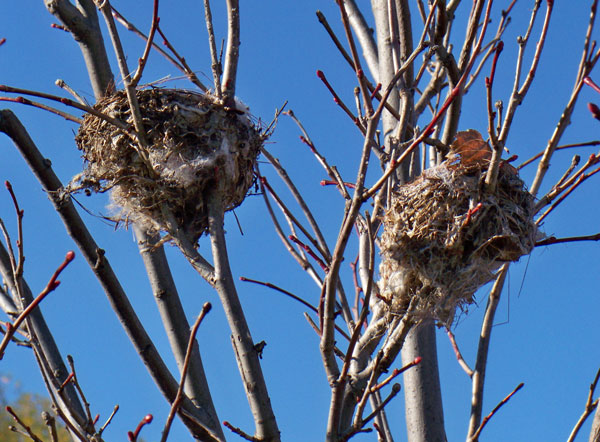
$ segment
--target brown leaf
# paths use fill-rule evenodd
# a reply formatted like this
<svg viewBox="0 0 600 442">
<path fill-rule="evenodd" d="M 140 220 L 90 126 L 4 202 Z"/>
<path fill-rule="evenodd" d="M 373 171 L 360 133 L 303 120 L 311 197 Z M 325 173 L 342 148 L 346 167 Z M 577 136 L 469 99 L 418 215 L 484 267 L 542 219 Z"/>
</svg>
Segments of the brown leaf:
<svg viewBox="0 0 600 442">
<path fill-rule="evenodd" d="M 455 156 L 459 156 L 461 164 L 465 166 L 474 166 L 478 165 L 483 166 L 487 165 L 491 159 L 492 155 L 492 151 L 487 142 L 483 140 L 482 135 L 477 131 L 473 129 L 469 129 L 469 130 L 458 132 L 455 140 L 450 147 L 451 154 Z"/>
</svg>

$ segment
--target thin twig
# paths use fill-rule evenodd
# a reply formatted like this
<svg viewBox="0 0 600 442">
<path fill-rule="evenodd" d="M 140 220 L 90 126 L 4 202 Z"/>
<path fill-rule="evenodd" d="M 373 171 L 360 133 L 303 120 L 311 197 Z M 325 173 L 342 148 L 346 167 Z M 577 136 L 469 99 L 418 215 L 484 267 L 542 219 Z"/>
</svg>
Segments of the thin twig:
<svg viewBox="0 0 600 442">
<path fill-rule="evenodd" d="M 173 402 L 164 427 L 161 438 L 161 442 L 166 442 L 173 420 L 182 401 L 184 396 L 184 391 L 185 381 L 190 363 L 192 353 L 194 349 L 194 343 L 198 329 L 205 316 L 210 312 L 212 305 L 207 301 L 203 306 L 201 311 L 196 320 L 191 330 L 183 366 L 181 370 L 181 377 L 177 393 Z"/>
<path fill-rule="evenodd" d="M 520 383 L 517 387 L 498 404 L 483 420 L 481 424 L 473 436 L 468 441 L 476 442 L 480 434 L 485 426 L 497 411 L 517 392 L 524 386 L 524 383 Z"/>
<path fill-rule="evenodd" d="M 0 101 L 13 102 L 30 106 L 34 107 L 50 112 L 62 117 L 67 120 L 80 124 L 82 123 L 82 120 L 74 116 L 67 113 L 41 103 L 30 100 L 20 96 L 15 98 L 7 97 L 0 97 Z"/>
<path fill-rule="evenodd" d="M 468 365 L 464 359 L 456 342 L 455 337 L 451 330 L 447 329 L 447 334 L 451 343 L 452 347 L 454 351 L 459 364 L 469 377 L 473 377 L 473 371 Z"/>
<path fill-rule="evenodd" d="M 581 236 L 558 238 L 551 236 L 540 241 L 535 243 L 535 247 L 569 242 L 590 241 L 600 241 L 600 233 L 597 234 Z"/>
<path fill-rule="evenodd" d="M 212 20 L 212 14 L 210 4 L 210 0 L 204 0 L 205 18 L 208 35 L 211 58 L 212 63 L 211 66 L 216 97 L 220 99 L 222 97 L 221 84 L 222 67 L 217 53 L 214 30 Z"/>
<path fill-rule="evenodd" d="M 471 413 L 468 434 L 468 440 L 471 440 L 480 427 L 483 402 L 483 398 L 484 384 L 487 366 L 487 361 L 492 330 L 495 314 L 509 266 L 508 264 L 504 264 L 500 269 L 489 295 L 487 304 L 481 329 L 476 360 L 475 369 L 472 376 L 472 386 Z"/>
<path fill-rule="evenodd" d="M 130 130 L 127 124 L 110 116 L 98 111 L 92 107 L 84 104 L 82 104 L 67 98 L 41 92 L 25 89 L 12 87 L 4 85 L 0 85 L 0 92 L 13 93 L 37 97 L 59 102 L 67 106 L 72 107 L 95 116 L 105 121 L 126 132 Z M 78 118 L 76 122 L 80 123 L 82 122 Z"/>
<path fill-rule="evenodd" d="M 166 47 L 173 53 L 176 58 L 171 57 L 168 53 L 155 43 L 152 43 L 153 48 L 158 52 L 178 69 L 186 75 L 186 77 L 202 91 L 205 92 L 209 89 L 201 83 L 195 73 L 190 68 L 182 57 L 181 58 L 166 38 L 160 27 L 157 27 L 157 31 L 161 36 Z M 149 38 L 137 28 L 122 15 L 112 6 L 113 15 L 117 21 L 127 29 L 135 34 L 145 41 Z"/>
<path fill-rule="evenodd" d="M 6 406 L 5 408 L 6 410 L 20 426 L 20 427 L 24 429 L 26 433 L 25 435 L 29 437 L 33 442 L 44 442 L 34 433 L 33 433 L 32 429 L 21 420 L 14 410 L 10 406 Z"/>
<path fill-rule="evenodd" d="M 555 151 L 572 148 L 579 147 L 596 146 L 600 145 L 600 140 L 596 140 L 588 142 L 569 144 L 558 146 L 555 149 Z M 518 166 L 517 165 L 517 169 L 520 170 L 544 155 L 545 149 L 527 160 Z"/>
<path fill-rule="evenodd" d="M 56 86 L 60 87 L 60 88 L 65 90 L 71 94 L 79 103 L 83 105 L 87 105 L 86 101 L 72 88 L 63 80 L 58 78 L 55 82 Z"/>
<path fill-rule="evenodd" d="M 75 256 L 74 252 L 68 251 L 64 260 L 55 271 L 46 286 L 38 296 L 23 310 L 12 324 L 8 327 L 5 335 L 0 343 L 0 359 L 3 358 L 5 350 L 13 335 L 27 317 L 40 303 L 46 296 L 57 288 L 60 283 L 57 279 L 60 274 L 73 259 Z"/>
<path fill-rule="evenodd" d="M 326 241 L 316 220 L 312 212 L 294 183 L 278 160 L 269 153 L 266 149 L 262 148 L 261 150 L 262 154 L 266 157 L 273 166 L 280 177 L 286 185 L 297 202 L 313 231 L 320 247 L 319 249 L 325 258 L 329 260 L 331 255 Z"/>
<path fill-rule="evenodd" d="M 183 66 L 183 71 L 191 82 L 195 84 L 200 90 L 204 92 L 208 92 L 208 88 L 203 84 L 200 81 L 193 70 L 190 67 L 184 57 L 183 57 L 176 51 L 174 47 L 167 38 L 160 26 L 156 30 L 163 39 L 163 43 L 172 53 L 179 62 L 180 65 Z"/>
<path fill-rule="evenodd" d="M 98 432 L 100 436 L 101 436 L 104 431 L 111 422 L 114 417 L 118 411 L 119 409 L 119 405 L 115 405 L 115 408 L 114 406 L 113 410 L 105 422 L 101 427 Z"/>
<path fill-rule="evenodd" d="M 139 84 L 150 53 L 150 51 L 153 45 L 153 42 L 159 20 L 158 14 L 159 4 L 159 0 L 154 0 L 153 5 L 153 10 L 151 26 L 148 38 L 142 56 L 139 60 L 137 70 L 131 80 L 131 86 L 135 88 Z"/>
<path fill-rule="evenodd" d="M 539 163 L 534 180 L 530 188 L 530 193 L 536 197 L 550 164 L 550 160 L 565 130 L 570 123 L 572 114 L 580 92 L 583 85 L 583 80 L 594 67 L 600 56 L 600 51 L 596 51 L 592 56 L 589 45 L 589 37 L 594 26 L 596 17 L 596 9 L 598 1 L 594 0 L 591 6 L 590 18 L 586 34 L 586 39 L 577 75 L 575 79 L 574 86 L 568 102 L 564 109 L 547 145 L 543 155 Z"/>
<path fill-rule="evenodd" d="M 234 426 L 227 421 L 223 421 L 223 425 L 229 429 L 234 433 L 238 435 L 244 439 L 253 442 L 259 442 L 263 439 L 260 439 L 250 435 L 239 428 Z"/>
<path fill-rule="evenodd" d="M 600 379 L 600 368 L 596 374 L 594 379 L 589 388 L 589 391 L 585 406 L 584 412 L 583 413 L 578 420 L 566 442 L 573 442 L 575 439 L 580 429 L 587 419 L 594 411 L 597 408 L 599 400 L 593 400 L 594 393 L 598 383 Z"/>
</svg>

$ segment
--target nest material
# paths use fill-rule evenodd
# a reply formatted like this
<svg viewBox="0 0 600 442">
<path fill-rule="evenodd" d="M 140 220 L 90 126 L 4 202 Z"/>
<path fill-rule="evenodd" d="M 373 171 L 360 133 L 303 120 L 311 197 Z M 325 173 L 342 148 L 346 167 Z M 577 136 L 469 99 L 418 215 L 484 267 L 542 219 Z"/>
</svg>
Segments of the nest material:
<svg viewBox="0 0 600 442">
<path fill-rule="evenodd" d="M 148 143 L 148 148 L 140 148 L 135 138 L 105 120 L 90 114 L 85 115 L 75 141 L 82 152 L 87 167 L 78 179 L 76 187 L 99 192 L 111 189 L 112 202 L 121 210 L 116 220 L 134 221 L 153 231 L 169 231 L 174 228 L 181 228 L 196 241 L 208 227 L 205 193 L 219 184 L 224 210 L 232 210 L 242 202 L 254 181 L 254 165 L 265 137 L 251 123 L 245 109 L 226 108 L 210 95 L 171 89 L 149 89 L 136 91 Z M 133 121 L 125 92 L 119 91 L 95 104 L 96 110 L 131 125 Z"/>
<path fill-rule="evenodd" d="M 537 229 L 533 221 L 533 198 L 512 168 L 507 165 L 501 166 L 495 193 L 484 192 L 485 170 L 477 166 L 465 166 L 447 161 L 438 166 L 428 169 L 414 182 L 401 186 L 393 193 L 391 206 L 384 218 L 384 232 L 381 239 L 382 256 L 380 289 L 384 299 L 388 299 L 391 313 L 405 313 L 411 301 L 417 296 L 415 315 L 431 318 L 448 325 L 453 321 L 457 307 L 463 309 L 472 302 L 475 291 L 494 278 L 493 272 L 504 262 L 515 261 L 533 249 Z"/>
</svg>

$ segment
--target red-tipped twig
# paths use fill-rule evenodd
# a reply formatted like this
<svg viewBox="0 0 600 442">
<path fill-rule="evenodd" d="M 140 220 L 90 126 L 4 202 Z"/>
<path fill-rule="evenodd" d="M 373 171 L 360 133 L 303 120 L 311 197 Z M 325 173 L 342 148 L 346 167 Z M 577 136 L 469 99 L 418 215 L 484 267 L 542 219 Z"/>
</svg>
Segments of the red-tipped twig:
<svg viewBox="0 0 600 442">
<path fill-rule="evenodd" d="M 517 387 L 498 404 L 483 420 L 481 424 L 475 433 L 470 440 L 473 441 L 477 441 L 480 434 L 485 426 L 497 411 L 517 392 L 524 386 L 524 383 L 520 383 Z"/>
<path fill-rule="evenodd" d="M 589 86 L 595 91 L 598 93 L 600 93 L 600 86 L 598 86 L 589 76 L 585 76 L 583 80 L 584 84 L 585 84 Z"/>
<path fill-rule="evenodd" d="M 464 359 L 455 339 L 455 337 L 451 330 L 447 329 L 447 333 L 456 357 L 459 364 L 467 374 L 471 378 L 473 374 L 473 371 L 468 365 Z"/>
<path fill-rule="evenodd" d="M 329 267 L 324 263 L 322 259 L 318 257 L 316 253 L 306 244 L 301 241 L 294 235 L 289 235 L 288 238 L 293 242 L 299 246 L 310 256 L 314 259 L 324 272 L 329 272 Z"/>
<path fill-rule="evenodd" d="M 150 424 L 153 420 L 153 415 L 151 414 L 147 414 L 138 424 L 134 432 L 129 431 L 128 434 L 127 432 L 129 442 L 136 442 L 138 437 L 141 430 L 145 425 Z"/>
<path fill-rule="evenodd" d="M 54 29 L 62 30 L 63 31 L 68 33 L 70 32 L 66 26 L 55 23 L 51 23 L 50 27 Z"/>
<path fill-rule="evenodd" d="M 339 51 L 342 56 L 351 67 L 354 68 L 354 62 L 341 43 L 333 31 L 325 17 L 320 10 L 316 12 L 316 13 L 320 23 L 321 23 Z M 379 90 L 381 87 L 374 86 L 365 78 L 366 85 L 371 93 L 371 99 L 376 99 L 381 102 L 382 98 Z M 397 110 L 386 101 L 384 104 L 387 111 L 399 121 L 401 117 Z"/>
<path fill-rule="evenodd" d="M 317 76 L 323 83 L 332 95 L 333 97 L 333 101 L 349 116 L 353 123 L 357 125 L 361 130 L 364 134 L 364 128 L 359 120 L 352 112 L 339 96 L 333 88 L 327 79 L 325 75 L 320 69 L 316 71 Z"/>
<path fill-rule="evenodd" d="M 289 110 L 283 114 L 289 115 L 298 126 L 303 134 L 299 137 L 302 142 L 308 146 L 313 154 L 321 165 L 325 170 L 331 179 L 340 183 L 339 188 L 341 192 L 345 199 L 349 200 L 351 199 L 347 191 L 343 185 L 341 185 L 342 181 L 339 177 L 335 172 L 333 167 L 329 165 L 325 157 L 319 153 L 314 144 L 311 140 L 302 124 L 291 110 Z"/>
<path fill-rule="evenodd" d="M 294 225 L 298 227 L 298 228 L 323 257 L 327 257 L 329 254 L 322 246 L 299 221 L 287 207 L 283 201 L 270 185 L 266 177 L 262 176 L 260 178 L 260 183 L 263 188 L 269 192 L 276 202 L 278 206 L 288 220 Z M 321 238 L 323 238 L 318 229 L 315 229 Z M 317 225 L 312 223 L 310 224 Z"/>
<path fill-rule="evenodd" d="M 159 0 L 154 0 L 153 11 L 151 26 L 149 34 L 144 51 L 141 58 L 139 59 L 137 71 L 136 71 L 131 80 L 131 86 L 135 88 L 138 84 L 141 78 L 149 56 L 150 51 L 152 47 L 154 38 L 159 21 L 160 20 L 158 16 Z"/>
<path fill-rule="evenodd" d="M 583 182 L 600 171 L 600 166 L 590 172 L 583 174 L 579 175 L 577 179 L 549 208 L 536 220 L 536 224 L 541 223 L 549 214 L 552 211 L 574 191 Z M 600 160 L 600 157 L 597 158 Z"/>
<path fill-rule="evenodd" d="M 0 359 L 2 359 L 7 346 L 11 338 L 26 318 L 40 303 L 46 296 L 57 288 L 60 283 L 57 279 L 60 274 L 74 258 L 76 254 L 72 251 L 68 251 L 64 260 L 54 273 L 47 285 L 41 293 L 23 310 L 12 324 L 8 327 L 5 335 L 0 344 Z"/>
<path fill-rule="evenodd" d="M 421 363 L 422 359 L 421 357 L 417 357 L 411 362 L 403 367 L 399 369 L 394 369 L 391 375 L 389 376 L 383 381 L 371 388 L 371 393 L 378 391 L 382 388 L 390 383 L 393 379 L 407 370 Z"/>
<path fill-rule="evenodd" d="M 588 106 L 588 109 L 592 115 L 595 119 L 600 120 L 600 108 L 594 103 L 589 102 L 587 106 Z"/>
<path fill-rule="evenodd" d="M 191 330 L 183 366 L 181 374 L 181 378 L 175 399 L 172 404 L 161 438 L 161 442 L 166 442 L 173 420 L 184 397 L 184 387 L 187 374 L 197 332 L 205 316 L 210 312 L 212 305 L 207 301 L 203 306 L 203 307 Z"/>
<path fill-rule="evenodd" d="M 339 186 L 339 184 L 337 181 L 327 180 L 321 180 L 320 183 L 321 186 L 325 186 L 332 185 Z M 351 189 L 355 189 L 355 187 L 354 183 L 348 182 L 343 182 L 344 186 L 349 188 Z"/>
<path fill-rule="evenodd" d="M 129 127 L 126 123 L 102 113 L 91 107 L 77 102 L 67 98 L 45 93 L 19 88 L 12 87 L 4 85 L 0 85 L 0 92 L 21 94 L 31 96 L 47 99 L 53 101 L 59 102 L 67 106 L 72 107 L 95 116 L 127 132 L 131 129 Z M 42 107 L 42 109 L 48 110 L 69 119 L 74 119 L 75 117 L 71 116 L 67 117 L 64 113 Z M 75 122 L 81 123 L 81 120 L 75 119 Z M 22 97 L 16 97 L 23 99 Z"/>
<path fill-rule="evenodd" d="M 542 209 L 554 201 L 557 197 L 561 196 L 558 201 L 553 204 L 537 221 L 539 223 L 552 210 L 569 194 L 585 180 L 596 173 L 598 169 L 588 173 L 584 173 L 592 167 L 600 163 L 600 156 L 593 154 L 588 157 L 588 159 L 585 164 L 571 177 L 559 185 L 555 185 L 552 189 L 537 202 L 534 210 L 536 214 Z"/>
<path fill-rule="evenodd" d="M 0 97 L 0 101 L 13 102 L 30 106 L 38 108 L 60 116 L 67 120 L 80 124 L 82 123 L 82 120 L 74 116 L 67 113 L 41 103 L 33 101 L 23 97 L 19 96 L 15 98 L 5 97 Z"/>
</svg>

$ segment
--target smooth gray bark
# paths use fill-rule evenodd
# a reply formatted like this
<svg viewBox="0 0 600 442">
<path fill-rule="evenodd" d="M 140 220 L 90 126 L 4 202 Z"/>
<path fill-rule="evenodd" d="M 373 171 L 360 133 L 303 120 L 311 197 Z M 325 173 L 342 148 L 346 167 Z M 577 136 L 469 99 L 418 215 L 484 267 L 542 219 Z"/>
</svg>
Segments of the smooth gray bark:
<svg viewBox="0 0 600 442">
<path fill-rule="evenodd" d="M 401 353 L 403 366 L 410 363 L 417 357 L 422 357 L 422 362 L 404 373 L 404 387 L 408 442 L 447 442 L 444 426 L 444 421 L 437 355 L 436 340 L 436 330 L 433 321 L 427 321 L 411 329 L 406 338 Z"/>
</svg>

